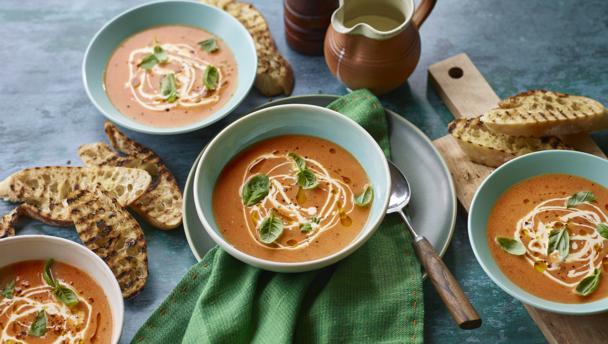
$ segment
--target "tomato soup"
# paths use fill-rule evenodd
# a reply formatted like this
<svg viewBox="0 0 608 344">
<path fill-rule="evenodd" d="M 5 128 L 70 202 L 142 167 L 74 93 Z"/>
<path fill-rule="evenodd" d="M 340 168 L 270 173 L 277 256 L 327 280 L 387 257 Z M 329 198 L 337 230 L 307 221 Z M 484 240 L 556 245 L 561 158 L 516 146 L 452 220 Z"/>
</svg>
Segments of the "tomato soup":
<svg viewBox="0 0 608 344">
<path fill-rule="evenodd" d="M 488 243 L 495 260 L 501 269 L 512 281 L 523 289 L 541 298 L 562 303 L 582 303 L 594 301 L 604 298 L 608 295 L 608 282 L 604 276 L 608 261 L 608 189 L 596 183 L 576 176 L 560 174 L 547 174 L 527 179 L 511 187 L 499 198 L 492 211 L 488 223 Z"/>
<path fill-rule="evenodd" d="M 26 261 L 10 265 L 0 269 L 0 343 L 111 343 L 112 319 L 108 301 L 102 289 L 87 274 L 72 266 L 59 262 L 47 261 Z"/>
<path fill-rule="evenodd" d="M 150 28 L 131 36 L 119 45 L 108 62 L 105 74 L 105 90 L 111 102 L 120 112 L 138 122 L 157 127 L 177 127 L 192 123 L 209 116 L 224 105 L 232 96 L 236 88 L 237 80 L 237 68 L 236 61 L 229 47 L 219 38 L 199 28 L 175 25 Z"/>
<path fill-rule="evenodd" d="M 373 200 L 373 192 L 364 169 L 352 155 L 341 147 L 324 139 L 308 136 L 291 135 L 275 137 L 258 143 L 238 154 L 221 172 L 213 193 L 213 208 L 216 222 L 224 238 L 238 249 L 256 257 L 274 261 L 295 262 L 318 259 L 339 251 L 353 241 L 367 221 L 370 205 Z"/>
</svg>

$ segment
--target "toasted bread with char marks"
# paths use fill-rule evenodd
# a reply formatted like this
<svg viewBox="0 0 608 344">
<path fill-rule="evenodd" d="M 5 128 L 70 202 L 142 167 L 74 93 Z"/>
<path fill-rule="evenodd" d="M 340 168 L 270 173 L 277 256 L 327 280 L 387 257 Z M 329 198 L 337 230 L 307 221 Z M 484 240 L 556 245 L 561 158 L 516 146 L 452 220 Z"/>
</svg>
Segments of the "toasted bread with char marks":
<svg viewBox="0 0 608 344">
<path fill-rule="evenodd" d="M 143 232 L 140 226 L 127 210 L 123 208 L 115 199 L 99 187 L 96 191 L 78 190 L 71 193 L 66 201 L 71 219 L 74 223 L 79 236 L 84 245 L 90 249 L 106 262 L 114 274 L 119 283 L 124 298 L 132 297 L 142 290 L 148 277 L 147 250 Z"/>
<path fill-rule="evenodd" d="M 66 210 L 64 202 L 68 195 L 74 190 L 93 190 L 98 187 L 115 197 L 121 206 L 127 206 L 135 202 L 150 186 L 151 178 L 148 172 L 140 169 L 107 166 L 101 167 L 83 167 L 55 166 L 30 168 L 17 172 L 0 182 L 0 197 L 13 202 L 24 202 L 32 207 L 26 207 L 27 215 L 51 225 L 68 226 L 72 224 L 70 217 Z"/>
<path fill-rule="evenodd" d="M 477 118 L 457 119 L 450 123 L 448 128 L 450 133 L 457 141 L 463 150 L 473 162 L 492 167 L 497 167 L 505 162 L 518 156 L 537 151 L 553 149 L 571 149 L 558 138 L 554 137 L 537 138 L 513 136 L 492 132 Z"/>
<path fill-rule="evenodd" d="M 178 227 L 182 221 L 182 207 L 183 197 L 175 178 L 157 154 L 140 144 L 130 139 L 120 131 L 112 123 L 107 122 L 104 128 L 113 148 L 125 155 L 120 156 L 104 143 L 97 143 L 82 145 L 78 151 L 79 156 L 87 166 L 123 166 L 143 169 L 149 172 L 152 177 L 152 182 L 146 193 L 130 206 L 148 222 L 157 228 L 164 230 L 169 230 Z"/>
<path fill-rule="evenodd" d="M 531 90 L 508 98 L 500 102 L 498 108 L 488 111 L 481 116 L 481 120 L 490 130 L 507 135 L 534 137 L 557 136 L 588 132 L 608 128 L 608 113 L 602 104 L 590 98 L 543 90 Z"/>
</svg>

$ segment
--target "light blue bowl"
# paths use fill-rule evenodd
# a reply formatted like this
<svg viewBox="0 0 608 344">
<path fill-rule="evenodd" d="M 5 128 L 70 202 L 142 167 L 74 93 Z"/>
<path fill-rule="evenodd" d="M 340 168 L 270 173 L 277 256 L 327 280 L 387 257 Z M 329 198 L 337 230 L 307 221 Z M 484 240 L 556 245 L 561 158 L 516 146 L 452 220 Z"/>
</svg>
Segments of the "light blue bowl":
<svg viewBox="0 0 608 344">
<path fill-rule="evenodd" d="M 546 174 L 569 174 L 585 178 L 608 187 L 608 160 L 582 152 L 553 150 L 534 153 L 520 157 L 508 162 L 497 169 L 484 181 L 474 196 L 470 210 L 468 221 L 468 228 L 471 245 L 478 261 L 489 277 L 501 288 L 510 295 L 531 306 L 555 313 L 578 315 L 599 313 L 608 310 L 608 298 L 584 304 L 569 304 L 550 301 L 537 297 L 522 289 L 506 277 L 495 262 L 488 246 L 487 233 L 487 225 L 490 213 L 498 198 L 511 186 L 523 180 L 536 176 Z"/>
<path fill-rule="evenodd" d="M 83 64 L 83 80 L 86 91 L 90 99 L 97 108 L 101 112 L 110 120 L 124 127 L 140 132 L 152 134 L 177 134 L 193 131 L 207 126 L 224 117 L 237 107 L 248 93 L 254 81 L 257 67 L 257 57 L 254 44 L 250 35 L 240 22 L 225 12 L 214 7 L 191 1 L 160 1 L 146 4 L 130 9 L 114 18 L 108 23 L 94 36 L 85 53 Z M 197 27 L 205 30 L 222 39 L 230 48 L 236 59 L 238 72 L 237 88 L 232 98 L 212 115 L 197 122 L 181 127 L 162 128 L 154 127 L 137 122 L 119 112 L 111 103 L 104 89 L 104 74 L 107 63 L 117 46 L 127 38 L 150 27 L 176 24 Z"/>
<path fill-rule="evenodd" d="M 281 105 L 256 111 L 234 122 L 217 135 L 207 146 L 196 168 L 193 185 L 194 200 L 198 215 L 206 231 L 216 243 L 234 257 L 246 263 L 263 269 L 280 272 L 296 272 L 307 271 L 324 267 L 336 262 L 352 253 L 368 239 L 378 227 L 385 215 L 388 203 L 391 183 L 387 160 L 379 146 L 367 131 L 351 119 L 335 111 L 312 105 L 293 104 Z M 216 223 L 212 207 L 212 194 L 217 180 L 224 167 L 235 155 L 255 143 L 268 138 L 289 134 L 309 135 L 326 139 L 339 145 L 351 153 L 359 162 L 366 172 L 374 191 L 374 198 L 367 222 L 359 234 L 347 247 L 329 256 L 315 260 L 293 263 L 277 262 L 261 259 L 245 253 L 235 248 L 222 237 Z"/>
</svg>

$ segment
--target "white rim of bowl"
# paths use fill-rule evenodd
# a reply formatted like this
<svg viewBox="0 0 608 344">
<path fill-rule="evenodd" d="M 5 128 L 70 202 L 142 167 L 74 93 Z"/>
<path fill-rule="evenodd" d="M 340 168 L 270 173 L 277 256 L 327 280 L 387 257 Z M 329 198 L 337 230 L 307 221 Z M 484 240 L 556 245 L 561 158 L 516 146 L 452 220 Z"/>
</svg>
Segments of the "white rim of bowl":
<svg viewBox="0 0 608 344">
<path fill-rule="evenodd" d="M 391 182 L 388 164 L 383 152 L 375 140 L 366 130 L 353 120 L 335 111 L 314 105 L 300 104 L 285 104 L 255 111 L 235 121 L 224 129 L 209 142 L 197 164 L 193 184 L 193 192 L 197 213 L 206 231 L 216 243 L 234 257 L 250 265 L 267 267 L 274 271 L 284 270 L 307 271 L 319 269 L 342 259 L 356 250 L 373 235 L 385 216 L 390 194 Z M 332 116 L 349 124 L 356 131 L 365 137 L 368 141 L 373 142 L 374 152 L 383 158 L 383 169 L 387 178 L 385 186 L 386 196 L 381 205 L 382 213 L 377 223 L 366 223 L 360 233 L 366 228 L 370 228 L 367 234 L 357 237 L 346 246 L 337 252 L 322 258 L 300 262 L 278 262 L 259 258 L 240 251 L 233 246 L 214 230 L 205 217 L 201 207 L 199 196 L 195 189 L 200 176 L 203 161 L 218 141 L 236 126 L 255 117 L 264 116 L 267 112 L 280 110 L 286 108 L 303 108 L 323 112 L 327 115 Z"/>
<path fill-rule="evenodd" d="M 587 153 L 578 151 L 558 150 L 548 150 L 531 153 L 512 159 L 494 170 L 480 185 L 472 199 L 471 206 L 467 222 L 469 239 L 471 247 L 478 262 L 486 274 L 498 287 L 511 296 L 523 303 L 539 309 L 559 314 L 572 315 L 590 315 L 605 312 L 608 308 L 608 304 L 600 307 L 598 304 L 602 302 L 606 302 L 607 298 L 591 302 L 578 304 L 574 303 L 562 303 L 544 299 L 530 293 L 512 282 L 519 292 L 514 291 L 506 286 L 499 280 L 485 263 L 477 249 L 476 240 L 472 232 L 472 210 L 473 210 L 481 191 L 489 181 L 498 171 L 518 162 L 525 159 L 532 159 L 536 156 L 551 154 L 570 154 L 579 155 L 603 161 L 604 163 L 608 163 L 606 159 Z M 583 306 L 589 308 L 588 310 L 565 310 L 560 307 L 568 307 Z M 509 277 L 504 274 L 498 266 L 499 271 L 507 280 L 511 281 Z M 485 242 L 487 246 L 487 239 Z"/>
<path fill-rule="evenodd" d="M 117 330 L 114 343 L 119 343 L 124 325 L 124 299 L 122 298 L 122 293 L 119 284 L 111 270 L 103 260 L 93 252 L 85 247 L 77 243 L 70 240 L 58 237 L 45 235 L 19 235 L 0 239 L 0 243 L 5 244 L 9 244 L 13 241 L 34 241 L 38 240 L 47 241 L 64 244 L 82 252 L 93 259 L 97 265 L 101 266 L 105 276 L 110 282 L 115 290 L 121 297 L 119 297 L 119 309 L 117 309 L 118 323 L 121 326 Z M 77 269 L 84 271 L 92 278 L 95 279 L 90 272 L 81 269 L 77 267 Z M 109 304 L 111 312 L 113 308 Z M 104 294 L 108 297 L 104 289 Z M 96 281 L 94 282 L 99 285 L 100 284 Z"/>
<path fill-rule="evenodd" d="M 209 8 L 223 16 L 234 23 L 246 36 L 249 47 L 253 52 L 254 65 L 257 66 L 258 62 L 255 44 L 251 35 L 243 25 L 238 20 L 222 10 L 212 6 L 199 2 L 184 0 L 163 0 L 159 1 L 154 1 L 132 7 L 115 16 L 104 24 L 95 34 L 87 46 L 82 62 L 81 73 L 85 91 L 89 99 L 100 113 L 109 120 L 125 128 L 141 133 L 159 135 L 168 135 L 181 134 L 195 131 L 207 127 L 224 118 L 235 110 L 244 100 L 250 92 L 255 80 L 256 72 L 254 68 L 247 74 L 243 70 L 239 68 L 239 75 L 249 75 L 247 82 L 246 91 L 242 97 L 233 106 L 224 109 L 223 107 L 217 110 L 223 110 L 224 114 L 208 121 L 208 117 L 188 126 L 167 128 L 159 127 L 153 127 L 140 123 L 141 127 L 134 126 L 123 120 L 120 116 L 126 116 L 117 109 L 115 110 L 121 115 L 117 116 L 108 113 L 101 107 L 89 89 L 86 68 L 86 63 L 89 58 L 91 47 L 98 39 L 101 34 L 118 19 L 130 13 L 145 7 L 166 3 L 173 3 L 192 4 Z"/>
</svg>

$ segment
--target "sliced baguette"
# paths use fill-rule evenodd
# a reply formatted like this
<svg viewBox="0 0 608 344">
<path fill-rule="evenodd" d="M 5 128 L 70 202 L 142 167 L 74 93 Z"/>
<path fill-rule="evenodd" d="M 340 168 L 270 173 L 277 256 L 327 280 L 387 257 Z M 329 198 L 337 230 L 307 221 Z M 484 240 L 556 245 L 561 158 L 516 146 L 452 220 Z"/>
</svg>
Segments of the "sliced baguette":
<svg viewBox="0 0 608 344">
<path fill-rule="evenodd" d="M 100 191 L 101 187 L 97 191 L 77 190 L 71 193 L 66 201 L 71 219 L 74 223 L 79 236 L 84 245 L 90 249 L 106 262 L 114 274 L 119 283 L 124 298 L 132 297 L 142 290 L 146 282 L 148 274 L 147 251 L 143 231 L 137 222 L 126 209 L 122 208 L 118 202 L 107 193 Z"/>
<path fill-rule="evenodd" d="M 49 224 L 63 226 L 70 226 L 72 222 L 64 204 L 67 195 L 74 190 L 85 189 L 92 190 L 99 187 L 113 195 L 122 206 L 128 206 L 137 200 L 150 187 L 151 177 L 145 170 L 122 167 L 77 167 L 57 166 L 55 167 L 40 167 L 25 169 L 10 176 L 0 183 L 0 197 L 13 202 L 23 202 L 31 206 L 24 208 L 29 216 Z"/>
<path fill-rule="evenodd" d="M 270 32 L 268 25 L 264 17 L 253 5 L 232 0 L 201 0 L 202 3 L 217 7 L 227 12 L 241 22 L 253 37 L 257 53 L 258 63 L 256 74 L 255 86 L 264 96 L 273 96 L 282 93 L 289 96 L 292 93 L 294 84 L 294 74 L 291 66 L 278 50 Z"/>
<path fill-rule="evenodd" d="M 487 129 L 477 116 L 476 118 L 458 119 L 450 123 L 448 129 L 450 134 L 456 139 L 463 150 L 473 162 L 492 167 L 497 167 L 509 160 L 521 155 L 536 151 L 555 149 L 570 149 L 559 138 L 555 137 L 536 138 L 512 136 L 493 132 Z"/>
<path fill-rule="evenodd" d="M 178 227 L 182 221 L 182 209 L 183 197 L 175 178 L 162 161 L 159 156 L 151 150 L 130 139 L 116 128 L 113 124 L 107 122 L 104 127 L 106 133 L 113 147 L 125 156 L 120 156 L 104 143 L 96 143 L 84 145 L 79 148 L 78 153 L 82 161 L 88 166 L 124 166 L 144 169 L 153 176 L 153 181 L 144 195 L 132 204 L 132 208 L 143 217 L 145 221 L 162 230 L 169 230 Z"/>
<path fill-rule="evenodd" d="M 608 128 L 608 114 L 602 104 L 590 98 L 542 90 L 532 90 L 515 95 L 500 102 L 498 108 L 489 111 L 481 116 L 481 120 L 490 130 L 508 135 L 536 137 L 551 136 L 558 136 L 586 132 Z"/>
</svg>

